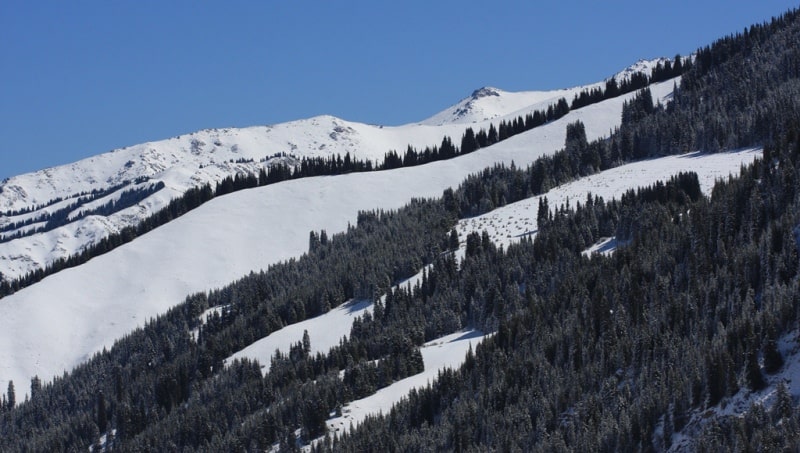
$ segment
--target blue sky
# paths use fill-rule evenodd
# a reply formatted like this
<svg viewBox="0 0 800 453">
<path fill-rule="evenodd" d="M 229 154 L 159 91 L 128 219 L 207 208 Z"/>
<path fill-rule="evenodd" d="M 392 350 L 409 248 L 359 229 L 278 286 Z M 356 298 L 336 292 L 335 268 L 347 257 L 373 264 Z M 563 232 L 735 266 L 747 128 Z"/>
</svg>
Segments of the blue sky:
<svg viewBox="0 0 800 453">
<path fill-rule="evenodd" d="M 124 146 L 165 138 L 205 128 L 272 124 L 326 113 L 360 122 L 395 125 L 424 119 L 465 97 L 476 88 L 489 85 L 511 91 L 562 88 L 601 80 L 639 59 L 685 54 L 753 23 L 761 22 L 799 5 L 790 1 L 548 1 L 406 1 L 402 2 L 277 0 L 208 2 L 204 1 L 1 1 L 0 8 L 0 178 L 70 162 Z"/>
</svg>

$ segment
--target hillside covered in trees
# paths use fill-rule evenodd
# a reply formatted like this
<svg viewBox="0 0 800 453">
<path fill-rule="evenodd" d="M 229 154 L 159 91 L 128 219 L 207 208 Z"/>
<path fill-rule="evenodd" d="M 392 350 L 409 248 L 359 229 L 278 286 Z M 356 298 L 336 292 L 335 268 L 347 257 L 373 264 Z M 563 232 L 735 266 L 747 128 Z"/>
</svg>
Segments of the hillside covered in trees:
<svg viewBox="0 0 800 453">
<path fill-rule="evenodd" d="M 401 210 L 364 212 L 345 234 L 310 233 L 308 254 L 250 275 L 221 289 L 188 297 L 183 303 L 52 383 L 31 382 L 30 401 L 18 402 L 10 384 L 0 411 L 0 449 L 11 451 L 84 451 L 92 445 L 118 451 L 264 451 L 277 445 L 284 452 L 309 444 L 312 451 L 646 451 L 667 449 L 693 412 L 714 406 L 743 389 L 758 390 L 783 364 L 775 342 L 798 324 L 800 292 L 797 230 L 800 223 L 800 66 L 800 13 L 792 11 L 768 24 L 757 25 L 699 50 L 668 104 L 655 106 L 646 86 L 624 107 L 622 126 L 606 139 L 588 143 L 581 122 L 569 124 L 565 149 L 526 168 L 493 167 L 473 176 L 435 200 L 414 200 Z M 556 186 L 630 161 L 697 150 L 716 151 L 754 145 L 764 146 L 764 157 L 704 196 L 691 171 L 612 200 L 589 196 L 573 206 L 541 206 L 536 236 L 502 250 L 483 233 L 458 238 L 454 222 L 545 191 Z M 421 370 L 421 344 L 467 327 L 494 333 L 468 355 L 462 368 L 441 373 L 434 383 L 414 391 L 387 414 L 373 416 L 351 431 L 328 437 L 325 421 L 347 403 Z M 310 354 L 314 333 L 304 336 L 287 354 L 276 353 L 265 376 L 258 363 L 245 360 L 223 365 L 225 358 L 281 327 L 315 316 L 353 299 L 377 300 L 373 313 L 358 320 L 347 339 L 327 353 Z M 793 449 L 800 445 L 800 410 L 792 399 L 710 424 L 693 440 L 696 451 Z M 624 244 L 611 255 L 586 257 L 581 252 L 602 237 L 615 236 Z M 391 288 L 425 267 L 424 276 L 418 286 Z M 460 241 L 465 243 L 464 259 L 456 259 Z M 200 315 L 215 306 L 214 314 L 201 323 Z"/>
</svg>

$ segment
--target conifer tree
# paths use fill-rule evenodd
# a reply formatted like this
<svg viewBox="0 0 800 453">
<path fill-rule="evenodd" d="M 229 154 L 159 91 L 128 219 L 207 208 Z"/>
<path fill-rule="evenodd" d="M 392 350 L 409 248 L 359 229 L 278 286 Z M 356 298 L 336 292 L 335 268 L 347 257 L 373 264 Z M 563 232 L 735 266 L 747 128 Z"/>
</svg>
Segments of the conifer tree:
<svg viewBox="0 0 800 453">
<path fill-rule="evenodd" d="M 7 393 L 7 406 L 10 410 L 14 408 L 16 403 L 15 390 L 13 382 L 13 380 L 10 380 L 8 384 Z"/>
<path fill-rule="evenodd" d="M 40 378 L 36 374 L 31 380 L 31 400 L 37 399 L 36 398 L 41 390 L 42 386 Z"/>
</svg>

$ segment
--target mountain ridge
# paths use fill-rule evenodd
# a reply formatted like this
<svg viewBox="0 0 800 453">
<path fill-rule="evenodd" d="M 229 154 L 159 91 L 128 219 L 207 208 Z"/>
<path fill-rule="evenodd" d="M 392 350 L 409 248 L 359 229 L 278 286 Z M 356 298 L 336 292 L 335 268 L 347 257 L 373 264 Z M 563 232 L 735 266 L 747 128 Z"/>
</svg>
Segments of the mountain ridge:
<svg viewBox="0 0 800 453">
<path fill-rule="evenodd" d="M 401 150 L 408 145 L 421 148 L 427 145 L 437 145 L 445 134 L 459 138 L 463 129 L 460 122 L 442 122 L 436 126 L 457 126 L 436 131 L 437 135 L 429 136 L 420 132 L 430 119 L 460 108 L 465 101 L 489 97 L 480 93 L 495 93 L 490 97 L 516 97 L 525 100 L 514 100 L 512 104 L 522 104 L 519 108 L 507 108 L 492 117 L 470 122 L 478 126 L 486 126 L 490 120 L 517 116 L 523 111 L 531 111 L 548 106 L 548 102 L 572 94 L 599 86 L 607 80 L 558 90 L 512 92 L 488 86 L 474 90 L 472 94 L 428 119 L 396 126 L 374 125 L 350 121 L 330 115 L 322 115 L 269 125 L 204 129 L 163 139 L 118 148 L 70 163 L 5 178 L 0 184 L 0 211 L 16 210 L 47 202 L 55 198 L 72 196 L 78 193 L 106 187 L 102 184 L 117 184 L 143 177 L 152 177 L 171 168 L 174 164 L 182 162 L 178 157 L 201 156 L 197 159 L 187 159 L 191 165 L 222 165 L 232 159 L 248 159 L 261 160 L 280 153 L 312 157 L 325 156 L 335 153 L 353 152 L 353 157 L 377 159 L 390 149 Z M 389 137 L 383 140 L 391 145 L 380 149 L 348 149 L 354 134 L 365 135 L 364 130 L 395 131 L 401 134 L 401 138 Z M 622 81 L 637 71 L 649 75 L 655 65 L 670 60 L 662 57 L 651 60 L 640 60 L 610 77 Z M 340 140 L 347 143 L 326 153 L 319 153 Z M 87 171 L 85 167 L 98 167 L 95 173 Z M 63 177 L 71 172 L 76 173 L 73 177 Z M 377 137 L 364 137 L 375 142 Z M 374 148 L 374 143 L 367 143 L 368 147 Z M 329 142 L 322 141 L 324 137 L 330 138 Z M 312 134 L 317 127 L 322 130 Z M 416 133 L 407 134 L 411 128 Z"/>
<path fill-rule="evenodd" d="M 469 125 L 480 125 L 485 122 L 511 116 L 524 115 L 528 110 L 528 106 L 548 106 L 545 104 L 554 103 L 563 97 L 569 102 L 578 92 L 604 87 L 608 80 L 613 79 L 619 84 L 629 80 L 634 74 L 639 73 L 650 76 L 658 65 L 663 65 L 667 62 L 673 62 L 674 59 L 660 57 L 653 59 L 641 59 L 613 75 L 598 82 L 555 90 L 510 92 L 491 86 L 484 86 L 475 90 L 471 94 L 452 106 L 424 120 L 419 124 L 440 125 L 451 123 Z"/>
<path fill-rule="evenodd" d="M 73 256 L 110 235 L 134 226 L 192 188 L 207 184 L 213 185 L 236 174 L 254 174 L 277 163 L 300 159 L 350 154 L 355 159 L 379 162 L 389 150 L 401 151 L 410 146 L 418 149 L 438 145 L 445 136 L 460 138 L 466 127 L 485 128 L 492 122 L 515 119 L 533 111 L 546 109 L 558 99 L 574 96 L 583 91 L 601 87 L 605 82 L 561 90 L 511 93 L 496 89 L 474 90 L 466 107 L 463 101 L 425 121 L 398 126 L 378 126 L 352 122 L 325 115 L 273 125 L 242 128 L 207 129 L 166 139 L 118 149 L 69 164 L 9 178 L 0 185 L 0 211 L 7 211 L 0 218 L 0 229 L 39 215 L 43 220 L 57 208 L 67 205 L 68 201 L 52 204 L 53 200 L 77 200 L 79 195 L 118 186 L 117 194 L 111 194 L 96 203 L 111 201 L 120 191 L 141 188 L 148 184 L 163 184 L 164 188 L 132 206 L 105 216 L 90 216 L 49 231 L 0 243 L 0 273 L 8 279 L 19 278 L 59 260 Z M 624 80 L 637 71 L 650 74 L 654 66 L 669 60 L 642 60 L 614 75 L 615 79 Z M 464 117 L 449 120 L 433 119 L 450 115 L 454 109 L 466 109 L 472 113 L 492 111 L 491 118 L 463 123 Z M 31 231 L 32 225 L 0 232 L 0 239 Z M 81 209 L 74 209 L 68 217 L 76 217 Z M 497 96 L 477 96 L 491 92 Z M 14 210 L 26 213 L 12 216 Z M 138 186 L 132 182 L 144 179 Z"/>
</svg>

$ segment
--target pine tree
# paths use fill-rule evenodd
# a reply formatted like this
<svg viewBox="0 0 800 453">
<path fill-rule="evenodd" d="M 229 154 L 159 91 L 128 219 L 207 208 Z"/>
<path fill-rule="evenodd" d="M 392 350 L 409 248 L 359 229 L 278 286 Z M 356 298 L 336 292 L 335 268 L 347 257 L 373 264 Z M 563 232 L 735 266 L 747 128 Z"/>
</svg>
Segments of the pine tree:
<svg viewBox="0 0 800 453">
<path fill-rule="evenodd" d="M 616 78 L 612 77 L 606 82 L 605 93 L 605 98 L 611 98 L 615 97 L 619 95 L 619 88 L 617 83 Z"/>
<path fill-rule="evenodd" d="M 31 380 L 31 399 L 32 401 L 36 399 L 41 391 L 42 386 L 40 378 L 38 376 L 34 376 Z"/>
<path fill-rule="evenodd" d="M 762 389 L 767 385 L 761 373 L 757 358 L 757 354 L 755 350 L 752 350 L 747 353 L 745 375 L 748 387 L 752 390 L 755 391 Z"/>
<path fill-rule="evenodd" d="M 488 133 L 487 137 L 487 141 L 488 145 L 491 145 L 498 142 L 498 134 L 494 124 L 490 124 Z"/>
<path fill-rule="evenodd" d="M 318 250 L 320 245 L 320 241 L 318 236 L 316 232 L 312 230 L 309 234 L 309 248 L 308 246 L 309 253 L 314 253 Z"/>
<path fill-rule="evenodd" d="M 100 434 L 106 432 L 107 428 L 107 411 L 106 404 L 103 392 L 99 391 L 97 399 L 97 424 Z"/>
<path fill-rule="evenodd" d="M 459 247 L 459 237 L 457 232 L 455 228 L 453 228 L 450 233 L 449 235 L 448 242 L 448 248 L 451 250 L 457 250 Z"/>
<path fill-rule="evenodd" d="M 791 417 L 793 410 L 793 405 L 792 396 L 783 380 L 778 383 L 776 390 L 775 416 L 779 419 Z"/>
<path fill-rule="evenodd" d="M 768 339 L 763 349 L 764 359 L 764 368 L 767 373 L 772 374 L 778 371 L 783 366 L 784 362 L 783 358 L 777 347 L 777 342 L 772 339 Z"/>
<path fill-rule="evenodd" d="M 462 138 L 461 145 L 461 153 L 466 154 L 470 153 L 478 149 L 479 145 L 472 128 L 467 128 Z"/>
<path fill-rule="evenodd" d="M 579 120 L 572 123 L 568 124 L 566 128 L 566 132 L 565 147 L 568 151 L 573 150 L 580 150 L 588 146 L 588 143 L 584 124 Z"/>
<path fill-rule="evenodd" d="M 302 340 L 302 346 L 304 355 L 306 358 L 309 357 L 311 350 L 311 346 L 310 337 L 307 330 L 304 330 Z"/>
<path fill-rule="evenodd" d="M 7 407 L 12 410 L 15 406 L 16 399 L 15 396 L 15 390 L 13 382 L 13 380 L 10 380 L 8 385 L 7 394 Z"/>
</svg>

